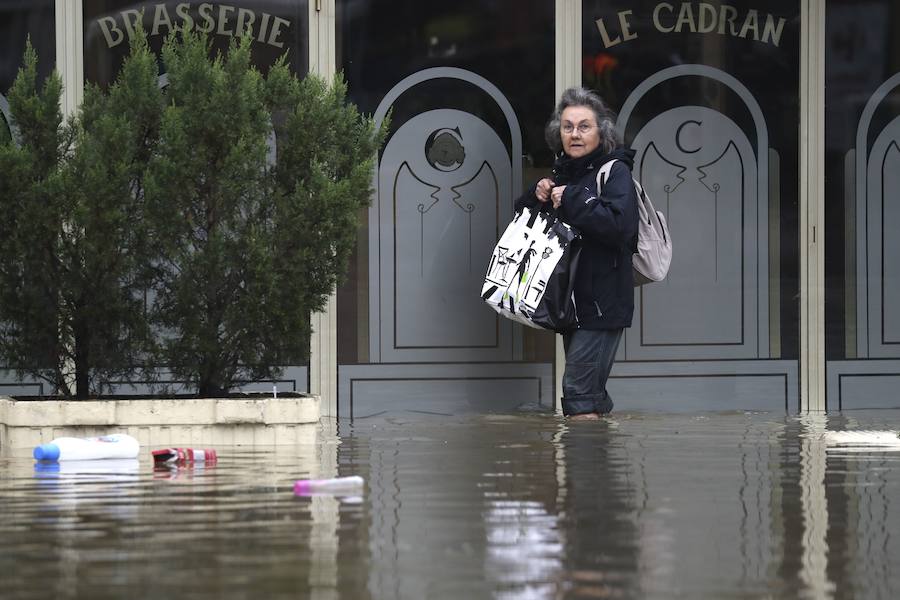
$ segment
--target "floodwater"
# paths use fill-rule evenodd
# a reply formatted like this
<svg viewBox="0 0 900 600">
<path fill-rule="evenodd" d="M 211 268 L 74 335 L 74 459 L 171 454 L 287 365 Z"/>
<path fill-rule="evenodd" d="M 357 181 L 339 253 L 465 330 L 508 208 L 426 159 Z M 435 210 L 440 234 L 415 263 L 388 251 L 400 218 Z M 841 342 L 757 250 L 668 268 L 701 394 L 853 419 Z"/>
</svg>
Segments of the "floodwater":
<svg viewBox="0 0 900 600">
<path fill-rule="evenodd" d="M 898 410 L 816 417 L 740 413 L 691 415 L 619 414 L 607 421 L 567 423 L 554 415 L 527 414 L 447 416 L 406 414 L 320 424 L 313 444 L 284 447 L 220 447 L 216 466 L 154 470 L 147 449 L 139 462 L 61 465 L 58 470 L 37 468 L 26 450 L 0 454 L 0 598 L 246 598 L 447 599 L 636 598 L 897 598 L 900 594 L 900 452 L 899 448 L 831 446 L 826 431 L 900 430 Z M 297 478 L 361 475 L 366 483 L 360 495 L 295 497 L 291 486 Z"/>
</svg>

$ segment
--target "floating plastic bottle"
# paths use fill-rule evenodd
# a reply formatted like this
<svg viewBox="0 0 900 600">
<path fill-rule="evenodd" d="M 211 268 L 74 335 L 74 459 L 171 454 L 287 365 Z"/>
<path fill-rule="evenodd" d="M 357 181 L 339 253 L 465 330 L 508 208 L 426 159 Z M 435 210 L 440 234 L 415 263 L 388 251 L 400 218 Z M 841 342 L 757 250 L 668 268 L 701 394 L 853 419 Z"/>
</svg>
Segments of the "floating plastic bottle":
<svg viewBox="0 0 900 600">
<path fill-rule="evenodd" d="M 125 434 L 113 434 L 104 436 L 87 438 L 63 437 L 57 438 L 46 444 L 42 444 L 34 448 L 33 456 L 36 460 L 49 461 L 89 460 L 112 459 L 133 459 L 138 457 L 140 449 L 139 442 L 132 436 Z"/>
<path fill-rule="evenodd" d="M 362 490 L 364 483 L 363 477 L 358 476 L 349 476 L 330 479 L 321 479 L 299 480 L 295 482 L 294 489 L 294 494 L 302 496 L 320 494 L 359 494 Z"/>
<path fill-rule="evenodd" d="M 199 463 L 212 464 L 217 462 L 217 455 L 215 450 L 211 449 L 177 448 L 167 448 L 152 451 L 154 463 L 175 464 L 186 464 Z"/>
</svg>

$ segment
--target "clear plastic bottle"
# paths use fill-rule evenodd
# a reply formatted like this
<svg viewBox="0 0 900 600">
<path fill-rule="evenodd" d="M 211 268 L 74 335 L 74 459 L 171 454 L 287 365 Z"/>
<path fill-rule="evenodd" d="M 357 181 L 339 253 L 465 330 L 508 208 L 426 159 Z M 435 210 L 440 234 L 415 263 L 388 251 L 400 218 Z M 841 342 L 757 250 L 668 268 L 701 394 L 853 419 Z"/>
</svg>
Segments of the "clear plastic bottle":
<svg viewBox="0 0 900 600">
<path fill-rule="evenodd" d="M 363 477 L 358 476 L 349 476 L 330 479 L 321 479 L 301 480 L 295 481 L 294 490 L 295 495 L 332 494 L 359 494 L 362 490 L 364 483 Z"/>
<path fill-rule="evenodd" d="M 137 458 L 140 450 L 140 443 L 133 437 L 126 434 L 113 434 L 104 436 L 87 438 L 63 437 L 57 438 L 46 444 L 42 444 L 34 448 L 33 456 L 36 460 L 51 461 L 86 460 L 113 459 L 130 459 Z"/>
</svg>

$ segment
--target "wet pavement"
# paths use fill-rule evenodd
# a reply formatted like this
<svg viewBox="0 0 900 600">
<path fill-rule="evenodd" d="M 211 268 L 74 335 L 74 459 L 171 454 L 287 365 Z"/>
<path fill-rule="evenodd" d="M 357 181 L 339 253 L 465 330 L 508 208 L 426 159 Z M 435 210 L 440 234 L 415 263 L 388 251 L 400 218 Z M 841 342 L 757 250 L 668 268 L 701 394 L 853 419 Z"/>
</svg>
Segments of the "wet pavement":
<svg viewBox="0 0 900 600">
<path fill-rule="evenodd" d="M 900 447 L 835 447 L 828 431 L 900 430 L 900 411 L 880 411 L 823 417 L 798 417 L 761 413 L 673 415 L 621 413 L 607 421 L 567 423 L 554 415 L 532 414 L 445 416 L 407 413 L 320 425 L 315 444 L 284 447 L 220 447 L 216 466 L 154 470 L 147 447 L 139 461 L 60 465 L 58 470 L 37 468 L 27 449 L 0 452 L 0 598 L 344 598 L 348 599 L 499 598 L 894 598 L 900 594 Z M 361 475 L 366 481 L 362 495 L 294 497 L 292 487 L 296 478 Z"/>
</svg>

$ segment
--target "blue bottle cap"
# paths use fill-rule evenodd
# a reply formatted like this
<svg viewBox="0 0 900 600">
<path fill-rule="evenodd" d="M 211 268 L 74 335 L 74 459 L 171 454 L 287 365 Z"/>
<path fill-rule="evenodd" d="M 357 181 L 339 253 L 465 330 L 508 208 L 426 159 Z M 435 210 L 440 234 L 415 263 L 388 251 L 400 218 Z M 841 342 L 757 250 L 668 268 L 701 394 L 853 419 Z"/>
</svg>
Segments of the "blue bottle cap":
<svg viewBox="0 0 900 600">
<path fill-rule="evenodd" d="M 33 456 L 36 460 L 41 460 L 54 461 L 58 460 L 60 453 L 59 447 L 55 444 L 51 443 L 47 443 L 34 447 Z"/>
</svg>

